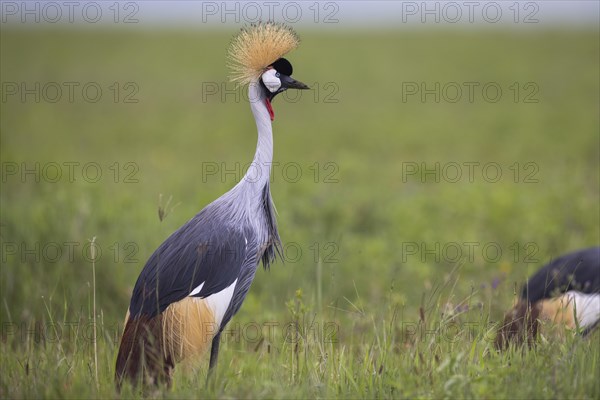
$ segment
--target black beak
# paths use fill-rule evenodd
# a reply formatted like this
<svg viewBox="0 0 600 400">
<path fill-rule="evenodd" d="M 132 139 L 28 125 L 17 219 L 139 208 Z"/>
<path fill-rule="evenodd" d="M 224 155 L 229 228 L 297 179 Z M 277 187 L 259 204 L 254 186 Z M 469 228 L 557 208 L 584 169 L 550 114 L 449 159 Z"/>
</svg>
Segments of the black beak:
<svg viewBox="0 0 600 400">
<path fill-rule="evenodd" d="M 280 87 L 277 91 L 272 93 L 267 90 L 262 81 L 261 83 L 265 89 L 267 98 L 271 101 L 276 95 L 289 89 L 297 89 L 302 90 L 311 89 L 307 85 L 299 81 L 297 81 L 289 76 L 288 75 L 280 74 L 279 78 L 281 83 Z"/>
<path fill-rule="evenodd" d="M 281 86 L 280 90 L 291 89 L 296 89 L 303 90 L 310 89 L 307 85 L 299 81 L 297 81 L 291 77 L 286 75 L 281 74 L 280 76 Z"/>
</svg>

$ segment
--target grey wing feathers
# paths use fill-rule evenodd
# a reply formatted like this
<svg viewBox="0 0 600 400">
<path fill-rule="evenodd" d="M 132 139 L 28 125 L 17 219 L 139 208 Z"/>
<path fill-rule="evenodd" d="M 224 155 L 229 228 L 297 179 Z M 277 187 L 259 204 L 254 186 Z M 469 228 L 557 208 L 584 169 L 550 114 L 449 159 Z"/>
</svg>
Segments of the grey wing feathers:
<svg viewBox="0 0 600 400">
<path fill-rule="evenodd" d="M 262 204 L 267 220 L 267 226 L 269 239 L 266 244 L 266 248 L 262 256 L 262 262 L 265 269 L 269 268 L 271 263 L 278 257 L 283 261 L 281 240 L 277 228 L 275 208 L 271 196 L 269 183 L 267 183 L 263 189 Z"/>
<path fill-rule="evenodd" d="M 549 298 L 557 293 L 563 293 L 570 290 L 575 290 L 585 293 L 600 293 L 600 247 L 595 247 L 581 250 L 570 253 L 557 258 L 539 269 L 534 275 L 529 278 L 527 283 L 522 287 L 521 297 L 533 303 L 545 298 Z"/>
<path fill-rule="evenodd" d="M 243 228 L 230 226 L 214 218 L 207 218 L 204 210 L 171 235 L 150 257 L 137 280 L 132 297 L 129 310 L 132 317 L 143 315 L 152 317 L 164 311 L 169 305 L 186 297 L 203 282 L 202 289 L 194 296 L 205 297 L 222 290 L 229 286 L 237 279 L 247 252 L 246 235 Z"/>
</svg>

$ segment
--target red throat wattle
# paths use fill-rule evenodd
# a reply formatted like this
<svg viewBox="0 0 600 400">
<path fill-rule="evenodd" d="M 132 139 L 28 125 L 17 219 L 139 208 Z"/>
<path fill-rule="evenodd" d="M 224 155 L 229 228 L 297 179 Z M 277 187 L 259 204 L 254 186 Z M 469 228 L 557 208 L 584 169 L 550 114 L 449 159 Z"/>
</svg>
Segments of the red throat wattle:
<svg viewBox="0 0 600 400">
<path fill-rule="evenodd" d="M 267 98 L 266 97 L 265 101 L 268 112 L 269 112 L 271 121 L 274 121 L 274 113 L 270 100 Z"/>
</svg>

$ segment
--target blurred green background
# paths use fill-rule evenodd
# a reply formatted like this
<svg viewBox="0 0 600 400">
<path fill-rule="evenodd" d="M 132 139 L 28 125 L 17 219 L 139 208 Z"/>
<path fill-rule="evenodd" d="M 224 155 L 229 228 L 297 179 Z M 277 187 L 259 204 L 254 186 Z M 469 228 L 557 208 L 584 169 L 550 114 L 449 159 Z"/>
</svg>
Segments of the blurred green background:
<svg viewBox="0 0 600 400">
<path fill-rule="evenodd" d="M 288 261 L 258 273 L 245 303 L 233 322 L 287 321 L 292 317 L 286 304 L 301 288 L 303 304 L 320 320 L 338 323 L 337 337 L 341 346 L 368 338 L 373 327 L 390 322 L 390 314 L 400 312 L 396 322 L 419 321 L 419 306 L 429 312 L 463 305 L 464 321 L 498 321 L 514 297 L 515 286 L 553 256 L 599 243 L 599 42 L 597 30 L 551 29 L 529 31 L 385 30 L 301 31 L 302 45 L 288 57 L 294 65 L 294 77 L 315 88 L 295 100 L 293 92 L 275 99 L 275 151 L 272 190 Z M 236 183 L 256 148 L 256 130 L 243 92 L 227 82 L 226 51 L 233 31 L 123 30 L 73 30 L 55 29 L 3 29 L 1 43 L 2 103 L 0 156 L 2 160 L 1 221 L 2 256 L 0 321 L 30 328 L 36 322 L 85 320 L 91 315 L 92 268 L 85 246 L 93 236 L 102 252 L 95 263 L 97 304 L 106 336 L 103 370 L 109 383 L 115 344 L 134 283 L 148 256 L 168 235 Z M 20 348 L 13 331 L 2 331 L 3 352 Z M 452 290 L 440 305 L 427 303 L 454 276 Z M 488 83 L 503 90 L 497 102 L 486 99 L 481 88 Z M 406 92 L 423 84 L 434 89 L 439 82 L 439 97 Z M 85 98 L 84 84 L 103 89 L 97 103 Z M 22 82 L 30 89 L 40 83 L 39 103 L 31 93 L 22 98 Z M 469 101 L 465 82 L 476 82 L 473 101 Z M 53 81 L 64 89 L 61 98 L 53 103 L 54 91 Z M 65 82 L 75 82 L 73 102 L 68 97 Z M 157 216 L 160 204 L 169 212 L 162 223 Z M 456 85 L 464 89 L 457 102 L 452 102 Z M 229 348 L 248 349 L 252 344 L 231 344 Z M 462 177 L 454 181 L 456 164 L 461 166 Z M 471 181 L 466 163 L 476 163 Z M 23 173 L 39 162 L 39 172 Z M 422 170 L 440 165 L 436 174 Z M 56 179 L 55 165 L 61 166 L 62 175 Z M 72 178 L 66 163 L 73 163 Z M 482 171 L 490 162 L 496 168 Z"/>
</svg>

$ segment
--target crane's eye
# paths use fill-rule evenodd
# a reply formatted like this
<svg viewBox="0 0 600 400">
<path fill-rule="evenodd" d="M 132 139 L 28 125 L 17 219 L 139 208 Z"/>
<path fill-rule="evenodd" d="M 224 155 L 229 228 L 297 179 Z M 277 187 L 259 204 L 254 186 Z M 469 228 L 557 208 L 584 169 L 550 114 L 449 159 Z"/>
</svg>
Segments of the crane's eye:
<svg viewBox="0 0 600 400">
<path fill-rule="evenodd" d="M 280 77 L 280 73 L 278 72 L 276 72 L 275 77 L 279 78 Z"/>
</svg>

